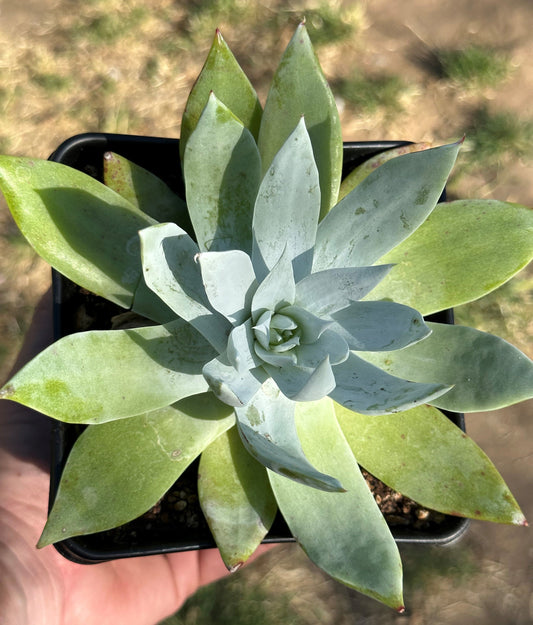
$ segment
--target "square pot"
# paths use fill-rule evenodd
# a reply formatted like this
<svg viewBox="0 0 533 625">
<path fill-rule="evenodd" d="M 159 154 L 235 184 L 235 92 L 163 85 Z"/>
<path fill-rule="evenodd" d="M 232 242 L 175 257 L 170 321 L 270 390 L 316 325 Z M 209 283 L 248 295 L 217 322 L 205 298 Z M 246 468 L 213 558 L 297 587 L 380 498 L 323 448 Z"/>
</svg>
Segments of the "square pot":
<svg viewBox="0 0 533 625">
<path fill-rule="evenodd" d="M 196 487 L 197 463 L 192 463 L 157 507 L 141 517 L 119 528 L 89 535 L 70 538 L 54 545 L 61 554 L 77 563 L 88 564 L 121 558 L 215 547 L 214 541 L 197 502 Z M 51 156 L 50 160 L 66 164 L 101 180 L 103 176 L 103 154 L 108 151 L 113 151 L 147 169 L 161 178 L 177 193 L 183 197 L 185 193 L 179 158 L 179 140 L 162 138 L 98 133 L 89 133 L 72 137 L 59 146 Z M 85 292 L 54 270 L 53 275 L 54 309 L 54 333 L 56 339 L 76 331 L 94 329 L 110 329 L 111 317 L 125 311 L 103 299 Z M 465 531 L 469 523 L 467 519 L 445 515 L 437 515 L 421 527 L 403 525 L 392 525 L 391 530 L 397 542 L 444 544 L 456 539 Z M 50 495 L 50 508 L 55 498 L 61 475 L 71 448 L 84 427 L 55 421 L 53 432 L 53 442 Z M 404 141 L 381 141 L 377 142 L 344 142 L 343 177 L 359 164 L 380 152 L 408 144 Z M 264 542 L 290 542 L 294 540 L 279 511 L 276 519 Z M 453 310 L 447 310 L 428 317 L 433 321 L 453 324 Z M 464 415 L 456 413 L 446 413 L 449 418 L 464 431 Z"/>
</svg>

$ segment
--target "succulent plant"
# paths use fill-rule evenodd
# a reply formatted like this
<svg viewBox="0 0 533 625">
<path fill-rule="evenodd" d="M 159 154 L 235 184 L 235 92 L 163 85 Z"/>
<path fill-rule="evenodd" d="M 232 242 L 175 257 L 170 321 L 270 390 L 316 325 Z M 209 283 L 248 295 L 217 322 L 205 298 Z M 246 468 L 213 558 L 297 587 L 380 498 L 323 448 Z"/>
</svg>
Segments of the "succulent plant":
<svg viewBox="0 0 533 625">
<path fill-rule="evenodd" d="M 393 488 L 429 508 L 450 514 L 521 525 L 526 521 L 506 485 L 486 455 L 440 411 L 486 411 L 533 397 L 533 362 L 504 340 L 471 328 L 428 322 L 424 316 L 480 297 L 512 277 L 533 257 L 533 213 L 525 207 L 494 201 L 469 200 L 437 205 L 462 142 L 386 156 L 344 181 L 341 194 L 342 142 L 336 106 L 302 23 L 298 28 L 275 74 L 264 109 L 219 32 L 186 105 L 180 145 L 187 205 L 156 177 L 116 154 L 105 155 L 105 185 L 82 173 L 56 163 L 16 157 L 0 157 L 0 185 L 20 229 L 40 255 L 80 286 L 144 316 L 139 328 L 77 333 L 60 339 L 29 363 L 0 389 L 0 397 L 20 402 L 63 422 L 89 424 L 74 445 L 39 546 L 115 527 L 143 514 L 159 500 L 191 462 L 200 456 L 198 490 L 203 511 L 226 565 L 234 571 L 250 556 L 268 532 L 278 508 L 309 557 L 336 579 L 401 611 L 401 561 L 394 539 L 362 475 L 361 466 Z"/>
</svg>

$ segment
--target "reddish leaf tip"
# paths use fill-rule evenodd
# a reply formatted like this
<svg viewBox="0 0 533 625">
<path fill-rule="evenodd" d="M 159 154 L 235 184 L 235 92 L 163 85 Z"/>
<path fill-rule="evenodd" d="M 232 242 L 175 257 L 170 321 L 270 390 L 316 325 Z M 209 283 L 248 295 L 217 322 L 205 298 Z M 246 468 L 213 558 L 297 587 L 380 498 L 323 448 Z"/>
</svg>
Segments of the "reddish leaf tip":
<svg viewBox="0 0 533 625">
<path fill-rule="evenodd" d="M 242 560 L 234 565 L 227 566 L 230 573 L 234 573 L 240 569 L 243 565 L 244 563 Z"/>
<path fill-rule="evenodd" d="M 406 610 L 405 606 L 401 605 L 403 606 L 399 606 L 396 610 L 399 614 L 404 614 Z"/>
<path fill-rule="evenodd" d="M 512 523 L 517 526 L 528 527 L 529 525 L 528 521 L 522 513 L 523 512 L 519 511 L 513 516 Z"/>
</svg>

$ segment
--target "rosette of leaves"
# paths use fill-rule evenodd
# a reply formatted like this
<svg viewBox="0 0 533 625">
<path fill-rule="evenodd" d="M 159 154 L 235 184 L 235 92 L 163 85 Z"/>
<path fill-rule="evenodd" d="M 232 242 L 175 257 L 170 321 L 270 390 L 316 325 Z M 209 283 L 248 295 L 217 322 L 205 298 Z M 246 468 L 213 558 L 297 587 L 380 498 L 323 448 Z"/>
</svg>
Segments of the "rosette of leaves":
<svg viewBox="0 0 533 625">
<path fill-rule="evenodd" d="M 424 506 L 446 513 L 506 523 L 526 524 L 519 507 L 489 458 L 439 410 L 469 411 L 496 409 L 533 396 L 533 364 L 524 354 L 501 339 L 470 328 L 426 322 L 423 316 L 481 297 L 523 268 L 533 256 L 533 217 L 530 209 L 501 202 L 470 200 L 436 206 L 461 145 L 457 143 L 381 159 L 378 167 L 366 167 L 344 184 L 339 202 L 343 150 L 338 114 L 303 25 L 299 26 L 278 67 L 263 112 L 255 93 L 219 33 L 188 101 L 182 124 L 181 150 L 187 205 L 154 176 L 115 154 L 105 156 L 105 185 L 69 167 L 33 159 L 0 157 L 0 185 L 21 231 L 46 261 L 83 287 L 141 315 L 147 320 L 135 329 L 85 332 L 64 337 L 40 354 L 4 385 L 0 394 L 63 421 L 89 425 L 74 445 L 39 546 L 118 526 L 146 512 L 164 495 L 187 466 L 200 455 L 198 486 L 201 505 L 225 563 L 233 571 L 246 560 L 266 535 L 278 508 L 309 557 L 335 579 L 402 610 L 401 563 L 396 544 L 362 476 L 360 466 Z"/>
</svg>

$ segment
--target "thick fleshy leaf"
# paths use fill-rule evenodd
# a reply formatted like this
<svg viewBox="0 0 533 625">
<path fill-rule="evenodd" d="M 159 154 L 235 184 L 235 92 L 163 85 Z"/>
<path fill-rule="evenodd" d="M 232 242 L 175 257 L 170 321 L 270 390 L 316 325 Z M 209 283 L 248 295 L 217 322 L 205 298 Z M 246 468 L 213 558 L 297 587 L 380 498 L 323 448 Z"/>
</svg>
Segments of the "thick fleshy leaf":
<svg viewBox="0 0 533 625">
<path fill-rule="evenodd" d="M 397 352 L 365 353 L 359 355 L 390 373 L 423 383 L 438 381 L 454 387 L 443 396 L 427 401 L 441 408 L 459 412 L 471 412 L 497 409 L 533 397 L 533 362 L 519 350 L 499 337 L 464 326 L 433 323 L 427 323 L 432 332 L 425 340 Z"/>
<path fill-rule="evenodd" d="M 497 288 L 529 263 L 533 256 L 533 210 L 518 205 L 492 200 L 460 200 L 438 206 L 416 232 L 378 261 L 396 264 L 389 274 L 370 296 L 374 299 L 386 297 L 414 307 L 425 315 L 474 300 Z"/>
<path fill-rule="evenodd" d="M 329 394 L 335 388 L 336 382 L 330 361 L 327 355 L 317 367 L 308 367 L 290 363 L 284 364 L 282 368 L 277 368 L 270 365 L 265 365 L 264 367 L 275 381 L 277 385 L 284 395 L 294 401 L 315 401 Z"/>
<path fill-rule="evenodd" d="M 239 371 L 231 365 L 225 355 L 214 358 L 203 367 L 203 374 L 211 390 L 220 400 L 229 405 L 234 406 L 242 406 L 247 404 L 259 390 L 267 376 L 260 367 L 248 370 L 244 369 Z"/>
<path fill-rule="evenodd" d="M 253 136 L 232 113 L 212 94 L 193 133 L 188 140 L 183 160 L 183 169 L 185 181 L 187 205 L 200 251 L 220 251 L 238 249 L 250 254 L 252 249 L 251 227 L 254 204 L 261 178 L 259 153 Z"/>
<path fill-rule="evenodd" d="M 277 511 L 277 505 L 271 489 L 265 468 L 250 455 L 243 445 L 235 426 L 217 438 L 202 454 L 199 467 L 198 490 L 201 507 L 223 560 L 230 571 L 236 571 L 250 557 L 267 533 L 271 526 Z"/>
<path fill-rule="evenodd" d="M 399 414 L 376 417 L 370 417 L 351 412 L 336 403 L 335 410 L 341 427 L 359 463 L 372 474 L 394 489 L 424 506 L 449 514 L 504 523 L 524 524 L 525 519 L 518 505 L 496 469 L 484 452 L 463 432 L 438 410 L 430 406 L 421 406 Z"/>
<path fill-rule="evenodd" d="M 294 419 L 295 404 L 283 395 L 272 381 L 268 380 L 251 402 L 247 406 L 235 408 L 238 428 L 243 442 L 250 454 L 265 466 L 281 475 L 316 489 L 331 491 L 342 491 L 343 487 L 338 480 L 315 469 L 306 458 L 302 451 L 296 430 Z"/>
<path fill-rule="evenodd" d="M 186 144 L 198 121 L 208 101 L 210 94 L 214 93 L 219 100 L 224 103 L 251 133 L 257 139 L 262 112 L 257 94 L 227 45 L 219 30 L 217 29 L 213 43 L 205 63 L 191 91 L 187 101 L 181 124 L 180 153 L 182 161 Z"/>
<path fill-rule="evenodd" d="M 412 308 L 387 301 L 357 301 L 352 303 L 347 307 L 333 314 L 332 318 L 335 322 L 331 329 L 342 335 L 349 345 L 350 349 L 358 351 L 389 351 L 403 348 L 424 338 L 431 332 L 420 313 Z"/>
<path fill-rule="evenodd" d="M 255 352 L 255 337 L 250 318 L 246 322 L 234 328 L 228 338 L 227 355 L 230 364 L 240 372 L 249 370 L 262 364 L 260 359 Z"/>
<path fill-rule="evenodd" d="M 254 345 L 254 349 L 255 353 L 260 360 L 262 365 L 266 363 L 276 367 L 282 367 L 291 364 L 296 364 L 297 360 L 296 353 L 294 349 L 282 352 L 275 352 L 264 348 L 260 343 L 256 342 Z"/>
<path fill-rule="evenodd" d="M 201 268 L 202 278 L 206 294 L 213 308 L 225 316 L 234 326 L 243 323 L 250 315 L 252 297 L 257 287 L 255 276 L 250 257 L 246 253 L 239 250 L 233 250 L 222 252 L 205 252 L 198 255 L 197 260 Z"/>
<path fill-rule="evenodd" d="M 354 353 L 350 353 L 349 359 L 334 367 L 336 386 L 329 396 L 335 401 L 351 410 L 370 415 L 377 415 L 405 410 L 433 400 L 449 390 L 450 386 L 436 383 L 418 383 L 390 375 L 381 369 L 370 364 Z"/>
<path fill-rule="evenodd" d="M 175 224 L 167 223 L 154 226 L 140 232 L 142 262 L 145 281 L 149 288 L 179 316 L 188 321 L 220 352 L 224 351 L 231 325 L 222 315 L 212 311 L 204 289 L 200 266 L 195 260 L 198 253 L 198 247 L 188 234 Z"/>
<path fill-rule="evenodd" d="M 297 29 L 286 50 L 275 73 L 268 95 L 261 124 L 258 142 L 262 160 L 263 172 L 267 171 L 275 157 L 303 115 L 311 140 L 320 178 L 321 202 L 321 219 L 336 202 L 342 173 L 342 133 L 335 99 L 323 74 L 303 22 Z"/>
<path fill-rule="evenodd" d="M 185 202 L 167 186 L 165 182 L 144 168 L 113 152 L 106 152 L 104 156 L 104 184 L 111 188 L 143 212 L 159 222 L 173 222 L 184 228 L 190 223 Z"/>
<path fill-rule="evenodd" d="M 399 553 L 391 533 L 362 476 L 355 459 L 335 419 L 332 403 L 327 398 L 319 402 L 298 404 L 296 409 L 298 433 L 305 453 L 314 464 L 322 470 L 338 477 L 347 491 L 343 493 L 326 493 L 291 482 L 271 472 L 269 476 L 278 505 L 293 534 L 311 560 L 335 579 L 398 610 L 402 610 L 402 568 Z"/>
<path fill-rule="evenodd" d="M 315 342 L 308 344 L 302 344 L 295 348 L 297 355 L 297 361 L 300 366 L 313 368 L 318 366 L 327 356 L 331 365 L 336 365 L 346 360 L 349 354 L 349 348 L 344 338 L 337 333 L 330 330 L 325 330 Z"/>
<path fill-rule="evenodd" d="M 149 413 L 121 420 L 88 427 L 76 442 L 67 461 L 54 505 L 38 545 L 40 547 L 72 536 L 102 531 L 121 525 L 143 514 L 158 501 L 193 460 L 217 437 L 234 424 L 234 415 L 230 408 L 215 399 L 210 392 L 185 399 L 171 406 Z"/>
<path fill-rule="evenodd" d="M 0 398 L 14 400 L 56 419 L 71 423 L 98 423 L 125 418 L 161 408 L 188 396 L 209 390 L 202 374 L 203 365 L 213 357 L 215 351 L 196 330 L 182 319 L 165 326 L 153 326 L 128 330 L 94 331 L 74 334 L 64 337 L 43 351 L 18 372 L 0 391 Z"/>
<path fill-rule="evenodd" d="M 313 271 L 337 267 L 370 266 L 404 240 L 421 225 L 437 204 L 461 146 L 457 143 L 398 157 L 388 161 L 374 171 L 348 195 L 332 209 L 319 225 L 315 250 Z"/>
<path fill-rule="evenodd" d="M 172 309 L 168 307 L 166 303 L 151 289 L 147 285 L 143 277 L 135 289 L 133 301 L 131 307 L 132 311 L 155 322 L 157 324 L 165 324 L 175 320 L 176 315 Z"/>
<path fill-rule="evenodd" d="M 368 267 L 339 268 L 326 270 L 311 274 L 296 284 L 295 302 L 312 313 L 321 316 L 327 316 L 346 307 L 353 301 L 358 301 L 378 285 L 391 269 L 392 265 L 377 265 Z"/>
<path fill-rule="evenodd" d="M 370 158 L 351 171 L 342 181 L 339 193 L 339 201 L 347 195 L 371 173 L 378 167 L 387 161 L 404 154 L 426 150 L 432 146 L 428 143 L 411 143 L 381 152 Z"/>
<path fill-rule="evenodd" d="M 320 187 L 311 142 L 302 117 L 298 124 L 274 158 L 260 185 L 255 204 L 253 219 L 253 238 L 252 259 L 257 277 L 261 279 L 274 267 L 285 248 L 293 265 L 295 280 L 298 281 L 310 273 L 313 260 L 313 248 L 316 236 L 320 207 Z"/>
<path fill-rule="evenodd" d="M 295 305 L 283 307 L 279 311 L 295 321 L 301 333 L 301 343 L 306 344 L 313 343 L 318 340 L 321 335 L 332 325 L 331 321 L 322 319 L 316 316 L 304 308 Z"/>
<path fill-rule="evenodd" d="M 270 325 L 272 317 L 274 313 L 270 310 L 265 310 L 257 319 L 252 329 L 255 337 L 261 347 L 267 350 L 269 349 L 271 336 Z"/>
<path fill-rule="evenodd" d="M 0 156 L 0 186 L 19 229 L 39 255 L 61 273 L 82 287 L 128 309 L 132 305 L 134 291 L 142 276 L 138 245 L 138 231 L 153 224 L 154 220 L 144 214 L 115 192 L 91 177 L 68 166 L 48 161 L 16 157 Z"/>
<path fill-rule="evenodd" d="M 272 269 L 259 285 L 252 299 L 252 317 L 256 323 L 259 317 L 263 312 L 268 311 L 276 312 L 283 307 L 294 303 L 295 293 L 295 284 L 292 264 L 290 254 L 286 247 Z"/>
</svg>

